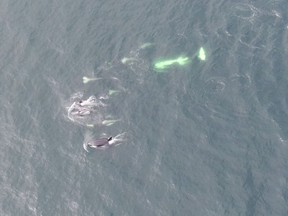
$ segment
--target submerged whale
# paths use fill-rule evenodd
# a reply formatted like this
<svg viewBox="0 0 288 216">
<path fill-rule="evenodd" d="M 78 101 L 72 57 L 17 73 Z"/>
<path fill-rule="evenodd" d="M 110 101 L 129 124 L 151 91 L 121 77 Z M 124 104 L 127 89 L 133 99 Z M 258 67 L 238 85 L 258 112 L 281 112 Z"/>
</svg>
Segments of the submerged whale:
<svg viewBox="0 0 288 216">
<path fill-rule="evenodd" d="M 68 111 L 68 118 L 72 121 L 85 126 L 90 125 L 105 125 L 107 118 L 105 115 L 106 111 L 105 110 L 106 104 L 105 104 L 100 100 L 96 100 L 98 99 L 94 96 L 90 96 L 87 100 L 80 100 L 73 102 L 71 106 L 67 107 Z"/>
</svg>

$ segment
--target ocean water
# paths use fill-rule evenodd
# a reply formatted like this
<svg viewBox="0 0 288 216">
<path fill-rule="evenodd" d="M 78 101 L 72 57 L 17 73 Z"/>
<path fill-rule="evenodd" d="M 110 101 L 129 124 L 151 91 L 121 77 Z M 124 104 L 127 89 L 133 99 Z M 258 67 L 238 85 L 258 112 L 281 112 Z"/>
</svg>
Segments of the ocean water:
<svg viewBox="0 0 288 216">
<path fill-rule="evenodd" d="M 288 52 L 288 2 L 283 0 L 255 1 L 181 0 L 177 1 L 109 0 L 62 1 L 2 0 L 0 4 L 0 118 L 0 215 L 19 216 L 30 215 L 123 215 L 127 216 L 142 215 L 203 215 L 207 216 L 226 215 L 248 216 L 257 215 L 288 215 Z M 111 88 L 121 89 L 120 93 L 112 97 L 108 113 L 122 120 L 113 125 L 90 128 L 73 123 L 67 117 L 67 108 L 74 94 L 81 94 L 85 97 L 104 94 Z M 89 134 L 99 138 L 103 133 L 113 136 L 126 131 L 127 140 L 120 145 L 111 148 L 86 152 L 81 146 Z M 185 66 L 174 66 L 160 73 L 154 70 L 153 65 L 158 59 L 173 59 L 181 55 L 190 57 L 191 63 Z M 104 78 L 113 82 L 100 80 L 83 84 L 82 76 Z M 200 46 L 206 50 L 206 61 L 199 61 L 196 56 Z M 134 58 L 131 64 L 122 64 L 122 58 Z M 150 43 L 150 47 L 140 49 L 144 43 Z"/>
</svg>

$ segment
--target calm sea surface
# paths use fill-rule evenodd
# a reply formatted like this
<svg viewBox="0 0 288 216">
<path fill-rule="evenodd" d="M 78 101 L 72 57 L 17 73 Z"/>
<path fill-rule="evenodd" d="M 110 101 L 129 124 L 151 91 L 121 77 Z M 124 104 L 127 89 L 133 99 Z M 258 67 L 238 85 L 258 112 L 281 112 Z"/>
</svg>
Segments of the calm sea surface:
<svg viewBox="0 0 288 216">
<path fill-rule="evenodd" d="M 288 215 L 288 2 L 283 0 L 268 1 L 198 0 L 122 0 L 73 0 L 67 1 L 45 0 L 0 0 L 0 118 L 0 215 L 9 216 L 117 215 L 129 216 L 168 215 L 223 216 L 269 216 Z M 81 93 L 85 99 L 91 95 L 102 95 L 113 89 L 121 90 L 119 94 L 111 96 L 106 114 L 122 120 L 113 125 L 90 128 L 75 124 L 67 118 L 67 109 L 73 96 Z M 104 133 L 113 136 L 126 131 L 127 139 L 123 144 L 104 150 L 84 151 L 82 144 L 88 136 L 100 137 Z M 191 62 L 184 66 L 175 65 L 159 73 L 152 66 L 158 60 L 174 59 L 186 55 Z M 201 61 L 196 57 L 200 46 L 206 50 L 206 61 Z M 82 76 L 104 78 L 83 85 Z M 123 63 L 123 58 L 129 58 L 130 62 Z"/>
</svg>

